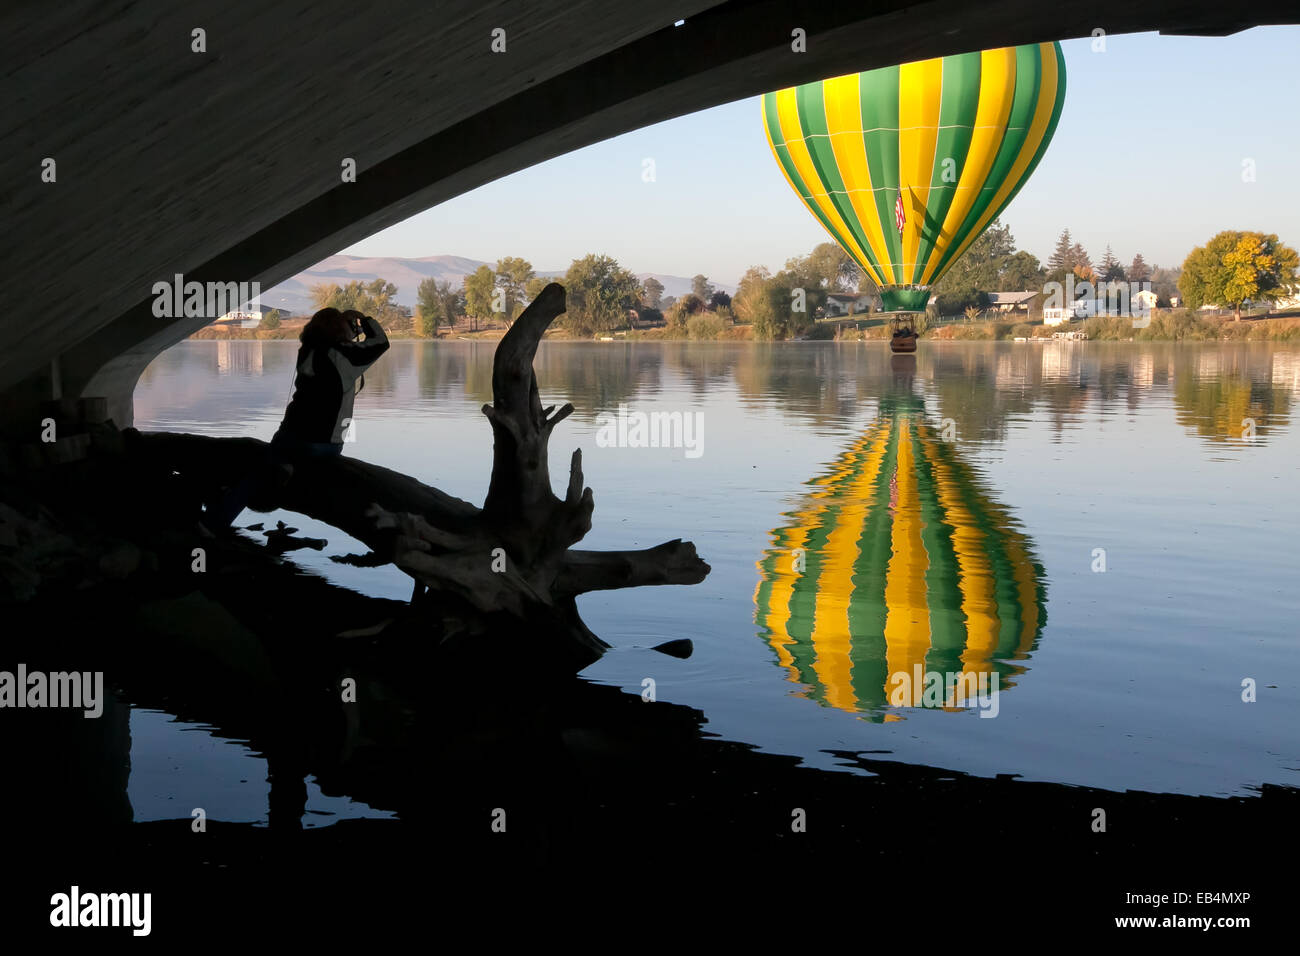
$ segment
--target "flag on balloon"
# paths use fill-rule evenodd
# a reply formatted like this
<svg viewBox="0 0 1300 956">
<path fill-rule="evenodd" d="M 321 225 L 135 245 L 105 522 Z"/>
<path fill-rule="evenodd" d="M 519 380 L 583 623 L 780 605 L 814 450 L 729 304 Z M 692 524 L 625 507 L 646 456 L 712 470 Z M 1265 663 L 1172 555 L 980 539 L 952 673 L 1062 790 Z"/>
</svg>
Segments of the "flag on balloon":
<svg viewBox="0 0 1300 956">
<path fill-rule="evenodd" d="M 900 189 L 898 192 L 895 209 L 896 226 L 901 236 L 903 234 L 906 218 Z"/>
</svg>

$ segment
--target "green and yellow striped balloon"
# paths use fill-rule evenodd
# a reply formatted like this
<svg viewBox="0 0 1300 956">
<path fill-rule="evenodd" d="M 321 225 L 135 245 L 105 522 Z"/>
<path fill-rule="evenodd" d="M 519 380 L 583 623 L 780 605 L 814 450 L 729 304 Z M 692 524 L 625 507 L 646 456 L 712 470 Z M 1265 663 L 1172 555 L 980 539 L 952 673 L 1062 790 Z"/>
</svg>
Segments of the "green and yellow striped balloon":
<svg viewBox="0 0 1300 956">
<path fill-rule="evenodd" d="M 881 290 L 885 311 L 924 311 L 932 286 L 1011 201 L 1042 158 L 1059 120 L 1065 92 L 1064 58 L 1059 43 L 1045 43 L 949 56 L 843 76 L 767 94 L 761 106 L 769 144 L 790 185 L 827 230 Z"/>
<path fill-rule="evenodd" d="M 1046 622 L 1045 587 L 1028 539 L 1015 528 L 1015 519 L 985 492 L 972 472 L 926 423 L 919 397 L 882 398 L 881 418 L 840 456 L 787 525 L 772 532 L 772 545 L 758 564 L 760 578 L 755 594 L 756 622 L 790 680 L 804 686 L 800 693 L 826 705 L 883 720 L 899 719 L 899 710 L 889 710 L 893 674 L 936 673 L 958 676 L 966 687 L 997 674 L 999 691 L 1013 685 Z"/>
</svg>

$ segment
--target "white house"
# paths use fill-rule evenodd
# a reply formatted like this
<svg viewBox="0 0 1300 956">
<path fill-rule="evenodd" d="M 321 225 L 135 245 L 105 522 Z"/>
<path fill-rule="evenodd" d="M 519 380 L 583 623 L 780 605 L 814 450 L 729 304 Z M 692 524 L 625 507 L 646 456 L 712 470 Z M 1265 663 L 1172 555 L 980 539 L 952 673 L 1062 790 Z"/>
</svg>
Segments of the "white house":
<svg viewBox="0 0 1300 956">
<path fill-rule="evenodd" d="M 1133 294 L 1130 304 L 1131 309 L 1134 314 L 1143 313 L 1148 313 L 1155 310 L 1158 297 L 1154 292 L 1148 289 L 1143 289 Z"/>
<path fill-rule="evenodd" d="M 868 313 L 872 307 L 874 297 L 868 294 L 828 293 L 825 308 L 825 316 L 830 317 L 835 317 Z"/>
<path fill-rule="evenodd" d="M 1073 305 L 1066 307 L 1043 309 L 1043 324 L 1048 327 L 1070 322 L 1076 319 L 1087 317 L 1090 311 L 1086 306 L 1082 304 L 1084 300 L 1078 300 Z"/>
<path fill-rule="evenodd" d="M 1274 311 L 1285 311 L 1300 308 L 1300 286 L 1294 286 L 1288 289 L 1286 293 L 1274 299 L 1273 306 Z"/>
<path fill-rule="evenodd" d="M 213 325 L 237 325 L 242 328 L 254 328 L 258 327 L 264 315 L 274 310 L 272 306 L 258 305 L 228 312 L 214 321 Z"/>
<path fill-rule="evenodd" d="M 1028 312 L 1031 302 L 1039 293 L 1035 291 L 1022 291 L 1018 292 L 997 292 L 989 293 L 990 307 L 1003 313 L 1016 312 Z"/>
</svg>

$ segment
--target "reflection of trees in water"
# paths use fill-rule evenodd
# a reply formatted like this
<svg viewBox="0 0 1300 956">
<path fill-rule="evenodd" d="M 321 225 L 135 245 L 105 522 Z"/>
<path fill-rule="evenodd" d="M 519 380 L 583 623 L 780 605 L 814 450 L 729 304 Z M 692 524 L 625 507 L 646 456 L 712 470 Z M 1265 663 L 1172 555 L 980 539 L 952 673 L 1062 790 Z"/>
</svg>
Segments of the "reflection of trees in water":
<svg viewBox="0 0 1300 956">
<path fill-rule="evenodd" d="M 881 379 L 889 375 L 889 353 L 883 348 L 869 349 L 861 345 L 757 344 L 746 348 L 737 362 L 736 384 L 743 402 L 751 407 L 765 408 L 777 405 L 789 417 L 804 418 L 816 424 L 830 424 L 861 417 L 864 410 L 874 404 L 879 394 Z"/>
<path fill-rule="evenodd" d="M 396 347 L 390 348 L 379 361 L 369 367 L 364 373 L 365 389 L 372 396 L 392 396 L 399 393 L 403 383 L 409 382 L 417 363 L 417 348 L 404 347 L 404 343 L 398 343 Z"/>
<path fill-rule="evenodd" d="M 1167 344 L 1153 344 L 1132 349 L 1054 343 L 931 351 L 920 356 L 918 372 L 935 398 L 938 418 L 953 418 L 962 441 L 1001 440 L 1009 420 L 1026 415 L 1036 407 L 1047 410 L 1044 416 L 1058 436 L 1090 404 L 1133 411 L 1145 403 L 1152 388 L 1171 389 L 1179 423 L 1196 429 L 1198 435 L 1216 440 L 1240 440 L 1243 418 L 1254 418 L 1259 428 L 1288 425 L 1294 378 L 1279 373 L 1279 356 L 1267 349 L 1205 349 Z"/>
<path fill-rule="evenodd" d="M 1289 353 L 1266 348 L 1202 348 L 1159 343 L 1134 345 L 1052 343 L 1044 345 L 977 344 L 923 348 L 917 356 L 917 390 L 926 397 L 931 422 L 952 419 L 962 442 L 1000 441 L 1006 437 L 1009 423 L 1036 414 L 1059 436 L 1091 405 L 1134 411 L 1147 402 L 1152 389 L 1171 389 L 1179 423 L 1216 442 L 1240 440 L 1243 418 L 1253 418 L 1260 430 L 1287 426 L 1297 375 Z M 535 362 L 544 401 L 573 401 L 578 418 L 589 418 L 624 403 L 659 401 L 664 390 L 682 382 L 692 401 L 704 404 L 734 388 L 743 406 L 755 410 L 778 407 L 783 417 L 826 427 L 866 417 L 875 410 L 890 378 L 890 353 L 876 343 L 614 343 L 544 343 Z M 395 348 L 367 374 L 367 387 L 386 395 L 408 386 L 413 370 L 421 399 L 467 398 L 477 404 L 490 402 L 493 342 L 455 342 Z M 187 355 L 184 363 L 211 363 L 211 356 Z M 265 369 L 281 363 L 278 355 Z"/>
<path fill-rule="evenodd" d="M 1005 437 L 1006 421 L 1010 416 L 1028 414 L 1033 404 L 1037 371 L 1027 355 L 998 356 L 993 350 L 964 349 L 936 352 L 928 351 L 918 358 L 918 374 L 926 381 L 926 390 L 934 396 L 929 404 L 939 419 L 952 419 L 956 426 L 956 434 L 964 442 L 995 441 Z M 1073 397 L 1062 387 L 1061 399 Z"/>
<path fill-rule="evenodd" d="M 1244 441 L 1244 419 L 1253 419 L 1257 433 L 1257 441 L 1266 439 L 1269 428 L 1282 428 L 1289 424 L 1293 390 L 1285 385 L 1274 384 L 1272 357 L 1268 352 L 1208 352 L 1180 357 L 1180 366 L 1176 369 L 1173 396 L 1178 424 L 1195 430 L 1197 435 L 1214 442 L 1237 443 Z"/>
<path fill-rule="evenodd" d="M 577 418 L 592 417 L 599 412 L 659 390 L 665 359 L 659 349 L 626 348 L 619 344 L 568 343 L 553 345 L 542 343 L 534 364 L 543 403 L 573 402 Z M 493 401 L 491 377 L 495 342 L 460 342 L 417 346 L 416 368 L 420 397 L 434 400 L 447 397 L 468 399 L 479 406 Z"/>
<path fill-rule="evenodd" d="M 707 402 L 710 396 L 729 388 L 736 377 L 736 368 L 744 353 L 744 349 L 713 343 L 698 343 L 676 342 L 664 350 L 665 364 L 674 370 L 685 382 L 693 398 L 699 403 Z"/>
<path fill-rule="evenodd" d="M 490 374 L 491 366 L 491 350 L 483 351 L 474 343 L 416 345 L 416 371 L 419 397 L 426 399 L 459 398 L 463 396 L 480 397 L 486 389 L 486 402 L 491 400 Z M 486 361 L 486 371 L 481 367 Z"/>
<path fill-rule="evenodd" d="M 615 410 L 620 403 L 650 399 L 661 390 L 666 349 L 654 346 L 648 348 L 616 342 L 612 343 L 584 343 L 545 345 L 540 349 L 535 363 L 540 391 L 544 400 L 550 395 L 552 401 L 573 402 L 577 418 L 591 418 L 602 411 Z"/>
</svg>

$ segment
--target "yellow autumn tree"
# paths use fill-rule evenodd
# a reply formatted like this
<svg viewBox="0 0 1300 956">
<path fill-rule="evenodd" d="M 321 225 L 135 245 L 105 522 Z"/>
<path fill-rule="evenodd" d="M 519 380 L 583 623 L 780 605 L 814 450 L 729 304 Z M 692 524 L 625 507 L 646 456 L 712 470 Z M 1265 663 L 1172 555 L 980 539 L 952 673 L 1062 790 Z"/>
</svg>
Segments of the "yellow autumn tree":
<svg viewBox="0 0 1300 956">
<path fill-rule="evenodd" d="M 1249 233 L 1242 236 L 1234 248 L 1224 256 L 1225 277 L 1224 294 L 1228 301 L 1235 304 L 1235 319 L 1240 320 L 1240 304 L 1247 300 L 1254 300 L 1259 296 L 1261 285 L 1276 267 L 1276 257 L 1270 253 L 1262 237 Z"/>
<path fill-rule="evenodd" d="M 1284 294 L 1296 283 L 1300 258 L 1295 250 L 1281 243 L 1276 235 L 1254 232 L 1224 231 L 1212 238 L 1205 246 L 1195 248 L 1185 261 L 1179 280 L 1179 288 L 1188 307 L 1195 309 L 1206 303 L 1233 308 L 1236 318 L 1240 318 L 1242 303 L 1247 300 L 1257 301 Z"/>
</svg>

